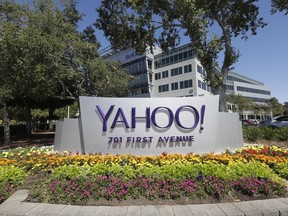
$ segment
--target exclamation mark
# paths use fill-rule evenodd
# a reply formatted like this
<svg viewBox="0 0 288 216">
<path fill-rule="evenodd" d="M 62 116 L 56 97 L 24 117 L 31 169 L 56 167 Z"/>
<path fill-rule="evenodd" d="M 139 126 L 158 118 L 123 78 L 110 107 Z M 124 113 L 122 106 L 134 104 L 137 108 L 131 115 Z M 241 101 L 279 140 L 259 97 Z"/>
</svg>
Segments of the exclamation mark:
<svg viewBox="0 0 288 216">
<path fill-rule="evenodd" d="M 204 129 L 203 125 L 204 121 L 205 109 L 205 105 L 202 105 L 201 109 L 200 124 L 200 130 L 202 131 Z"/>
</svg>

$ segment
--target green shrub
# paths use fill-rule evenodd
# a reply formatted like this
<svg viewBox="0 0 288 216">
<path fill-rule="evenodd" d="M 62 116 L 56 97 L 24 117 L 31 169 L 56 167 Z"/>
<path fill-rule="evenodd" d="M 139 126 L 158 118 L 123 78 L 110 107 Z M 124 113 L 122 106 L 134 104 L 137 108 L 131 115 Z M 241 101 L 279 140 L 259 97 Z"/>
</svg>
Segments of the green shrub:
<svg viewBox="0 0 288 216">
<path fill-rule="evenodd" d="M 104 164 L 95 164 L 94 166 L 90 167 L 89 173 L 87 174 L 92 175 L 105 175 L 109 173 L 109 165 L 102 163 Z"/>
<path fill-rule="evenodd" d="M 288 139 L 288 127 L 282 127 L 284 128 L 280 128 L 276 130 L 275 131 L 275 136 L 277 140 L 282 141 L 287 141 Z"/>
<path fill-rule="evenodd" d="M 144 166 L 137 168 L 127 165 L 122 166 L 117 164 L 111 166 L 106 164 L 98 164 L 92 167 L 87 166 L 67 165 L 59 167 L 53 170 L 50 176 L 51 178 L 59 180 L 65 180 L 78 177 L 93 176 L 116 176 L 130 179 L 135 178 L 140 176 L 150 178 L 157 176 L 162 179 L 169 179 L 173 178 L 178 179 L 196 178 L 200 174 L 207 176 L 214 176 L 218 178 L 230 180 L 235 180 L 244 177 L 256 177 L 267 178 L 276 181 L 282 181 L 267 165 L 256 161 L 251 161 L 247 163 L 241 162 L 230 162 L 228 165 L 211 163 L 199 164 L 194 164 L 190 163 L 186 164 L 169 164 L 161 166 L 154 166 L 150 167 Z"/>
<path fill-rule="evenodd" d="M 9 183 L 12 187 L 16 187 L 22 184 L 28 175 L 23 169 L 15 167 L 16 166 L 0 166 L 0 184 L 5 183 Z"/>
<path fill-rule="evenodd" d="M 266 178 L 272 180 L 276 182 L 283 182 L 283 179 L 278 176 L 273 170 L 269 168 L 269 166 L 260 162 L 256 161 L 251 161 L 247 163 L 242 162 L 230 163 L 229 163 L 226 170 L 225 178 L 232 180 L 236 180 L 245 177 L 255 177 Z"/>
<path fill-rule="evenodd" d="M 255 142 L 257 140 L 261 139 L 262 137 L 262 132 L 260 128 L 258 127 L 245 127 L 243 128 L 244 138 L 245 138 L 250 141 Z"/>
<path fill-rule="evenodd" d="M 262 138 L 269 141 L 272 140 L 276 139 L 275 138 L 275 128 L 267 127 L 264 127 L 260 128 L 262 132 Z"/>
<path fill-rule="evenodd" d="M 279 176 L 286 179 L 287 181 L 288 179 L 288 163 L 282 163 L 284 164 L 276 165 L 274 168 L 275 172 L 278 173 Z"/>
<path fill-rule="evenodd" d="M 82 176 L 86 176 L 89 173 L 90 167 L 86 166 L 70 165 L 63 165 L 65 166 L 60 166 L 54 169 L 51 174 L 50 177 L 51 178 L 59 180 L 67 180 L 78 177 Z"/>
<path fill-rule="evenodd" d="M 170 178 L 182 179 L 189 178 L 195 178 L 199 173 L 199 167 L 200 166 L 191 164 L 187 163 L 189 164 L 173 164 L 161 166 L 159 169 L 159 173 L 161 177 L 165 179 Z"/>
</svg>

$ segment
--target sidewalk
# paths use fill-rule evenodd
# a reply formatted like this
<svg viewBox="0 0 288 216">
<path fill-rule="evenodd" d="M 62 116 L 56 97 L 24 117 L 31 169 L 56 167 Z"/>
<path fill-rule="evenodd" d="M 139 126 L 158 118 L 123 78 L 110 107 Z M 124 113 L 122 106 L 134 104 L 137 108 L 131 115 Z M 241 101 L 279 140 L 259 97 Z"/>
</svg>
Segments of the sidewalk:
<svg viewBox="0 0 288 216">
<path fill-rule="evenodd" d="M 274 215 L 272 216 L 288 215 L 288 198 L 271 199 L 267 200 L 261 200 L 242 202 L 211 204 L 184 205 L 158 206 L 80 206 L 64 205 L 54 204 L 34 203 L 22 202 L 28 197 L 28 190 L 19 190 L 3 203 L 0 206 L 0 215 L 19 216 L 28 215 L 55 216 L 98 216 L 191 216 L 196 215 L 201 216 L 205 215 L 214 216 L 239 215 L 248 216 Z"/>
</svg>

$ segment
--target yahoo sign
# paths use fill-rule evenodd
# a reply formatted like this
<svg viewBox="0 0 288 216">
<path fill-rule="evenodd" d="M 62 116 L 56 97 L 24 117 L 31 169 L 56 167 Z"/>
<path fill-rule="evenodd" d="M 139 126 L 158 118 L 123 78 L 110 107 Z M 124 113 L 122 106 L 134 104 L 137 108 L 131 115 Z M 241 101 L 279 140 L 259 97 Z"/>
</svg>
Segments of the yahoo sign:
<svg viewBox="0 0 288 216">
<path fill-rule="evenodd" d="M 203 97 L 159 98 L 112 98 L 90 97 L 80 97 L 80 107 L 81 117 L 79 120 L 80 139 L 81 151 L 86 153 L 93 152 L 93 153 L 100 152 L 103 154 L 120 154 L 153 155 L 160 154 L 164 152 L 171 153 L 184 153 L 195 152 L 202 153 L 223 150 L 222 146 L 219 150 L 219 128 L 224 127 L 219 125 L 218 96 L 207 96 Z"/>
<path fill-rule="evenodd" d="M 86 153 L 119 154 L 152 155 L 156 155 L 165 152 L 169 154 L 174 153 L 186 154 L 190 152 L 201 153 L 218 152 L 226 150 L 226 148 L 235 149 L 243 146 L 242 126 L 237 113 L 222 113 L 218 112 L 218 96 L 207 96 L 203 97 L 161 98 L 111 98 L 89 97 L 80 97 L 80 106 L 81 118 L 75 119 L 64 119 L 64 121 L 56 123 L 56 130 L 54 142 L 54 149 L 60 151 L 66 151 Z"/>
<path fill-rule="evenodd" d="M 131 112 L 131 128 L 136 128 L 136 121 L 139 119 L 145 119 L 146 123 L 146 128 L 150 128 L 152 123 L 155 127 L 160 128 L 169 128 L 172 124 L 174 120 L 174 116 L 173 112 L 170 108 L 166 107 L 157 107 L 153 110 L 151 115 L 150 107 L 147 107 L 145 111 L 145 116 L 143 117 L 137 117 L 136 114 L 136 107 L 132 107 Z M 175 115 L 175 121 L 178 126 L 179 127 L 183 129 L 194 129 L 198 125 L 199 119 L 199 114 L 198 110 L 194 107 L 193 106 L 185 105 L 186 106 L 181 106 L 176 110 Z M 124 124 L 122 125 L 126 128 L 130 128 L 129 122 L 128 122 L 124 112 L 122 108 L 118 108 L 111 126 L 112 127 L 109 128 L 114 129 L 117 123 Z M 180 121 L 180 113 L 184 108 L 190 109 L 190 113 L 191 111 L 195 116 L 195 118 L 190 122 L 194 122 L 192 127 L 185 127 Z M 111 105 L 109 109 L 106 114 L 103 111 L 99 105 L 96 105 L 97 109 L 102 118 L 103 122 L 102 121 L 103 127 L 103 131 L 107 131 L 107 122 L 115 106 L 116 105 Z M 159 111 L 163 110 L 167 112 L 168 122 L 169 123 L 165 126 L 159 126 L 159 123 L 156 122 L 156 117 L 157 111 L 161 112 Z M 204 115 L 205 109 L 205 105 L 202 105 L 201 112 L 201 123 L 203 124 Z M 203 129 L 202 126 L 201 129 Z"/>
</svg>

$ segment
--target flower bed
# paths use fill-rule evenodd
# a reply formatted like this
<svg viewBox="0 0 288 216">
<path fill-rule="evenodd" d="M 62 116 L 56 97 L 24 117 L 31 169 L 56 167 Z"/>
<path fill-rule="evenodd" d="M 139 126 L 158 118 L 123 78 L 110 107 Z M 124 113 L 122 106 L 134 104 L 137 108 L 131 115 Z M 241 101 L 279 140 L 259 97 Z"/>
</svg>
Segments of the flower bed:
<svg viewBox="0 0 288 216">
<path fill-rule="evenodd" d="M 5 178 L 0 179 L 0 184 L 4 185 L 0 191 L 0 203 L 8 197 L 11 188 L 15 189 L 26 181 L 27 176 L 37 175 L 43 176 L 30 191 L 29 199 L 34 201 L 66 203 L 79 203 L 84 204 L 89 200 L 97 200 L 101 199 L 112 200 L 138 199 L 140 197 L 150 200 L 157 199 L 179 199 L 185 197 L 185 199 L 205 199 L 209 196 L 221 201 L 232 192 L 240 193 L 246 196 L 255 196 L 259 195 L 272 196 L 287 196 L 286 181 L 288 177 L 288 149 L 273 147 L 260 146 L 256 147 L 246 147 L 233 152 L 227 151 L 221 154 L 194 154 L 180 155 L 176 154 L 170 155 L 164 154 L 155 156 L 111 155 L 91 154 L 87 155 L 53 152 L 48 148 L 22 148 L 0 152 L 0 170 L 14 170 L 9 174 L 4 174 Z"/>
</svg>

